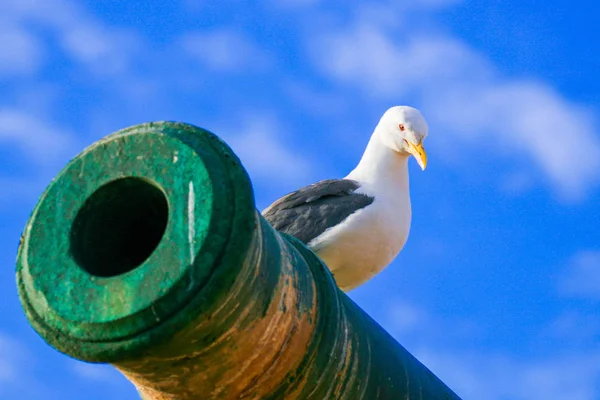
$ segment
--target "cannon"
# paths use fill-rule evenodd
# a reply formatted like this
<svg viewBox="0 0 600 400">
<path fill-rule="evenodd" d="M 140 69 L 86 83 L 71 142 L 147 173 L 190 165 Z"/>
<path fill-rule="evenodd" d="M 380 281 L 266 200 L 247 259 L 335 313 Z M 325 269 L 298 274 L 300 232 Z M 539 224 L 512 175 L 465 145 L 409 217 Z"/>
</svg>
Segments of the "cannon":
<svg viewBox="0 0 600 400">
<path fill-rule="evenodd" d="M 144 400 L 225 399 L 392 399 L 458 399 L 457 395 L 398 343 L 338 288 L 327 268 L 316 255 L 295 238 L 275 231 L 256 209 L 250 179 L 235 153 L 217 136 L 201 128 L 177 122 L 157 122 L 133 126 L 110 135 L 91 145 L 67 164 L 43 192 L 23 232 L 18 252 L 16 276 L 21 303 L 32 327 L 51 346 L 69 356 L 86 362 L 110 363 L 130 380 Z"/>
</svg>

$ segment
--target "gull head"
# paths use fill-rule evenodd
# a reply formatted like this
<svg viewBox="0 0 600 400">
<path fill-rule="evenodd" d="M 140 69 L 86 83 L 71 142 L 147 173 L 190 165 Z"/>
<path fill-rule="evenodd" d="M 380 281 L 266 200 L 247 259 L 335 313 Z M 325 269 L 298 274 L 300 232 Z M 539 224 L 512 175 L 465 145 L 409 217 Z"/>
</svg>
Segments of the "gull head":
<svg viewBox="0 0 600 400">
<path fill-rule="evenodd" d="M 381 118 L 376 128 L 376 130 L 383 144 L 399 154 L 408 155 L 413 155 L 417 161 L 420 167 L 424 170 L 427 163 L 427 156 L 423 146 L 423 140 L 428 136 L 428 125 L 421 113 L 417 109 L 407 106 L 396 106 L 387 110 Z"/>
</svg>

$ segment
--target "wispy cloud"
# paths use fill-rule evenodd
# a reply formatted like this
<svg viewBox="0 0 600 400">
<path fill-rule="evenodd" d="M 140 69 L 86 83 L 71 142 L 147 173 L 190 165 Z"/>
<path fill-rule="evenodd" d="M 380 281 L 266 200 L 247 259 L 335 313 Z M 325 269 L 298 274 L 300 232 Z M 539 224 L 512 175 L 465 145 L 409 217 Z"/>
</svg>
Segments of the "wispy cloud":
<svg viewBox="0 0 600 400">
<path fill-rule="evenodd" d="M 280 124 L 274 116 L 262 115 L 257 112 L 235 120 L 219 124 L 218 132 L 222 132 L 222 136 L 239 157 L 253 179 L 271 182 L 270 186 L 286 181 L 292 184 L 305 180 L 313 172 L 310 161 L 299 154 L 293 151 L 292 144 L 284 142 L 284 136 L 277 133 L 282 129 Z"/>
<path fill-rule="evenodd" d="M 563 347 L 590 348 L 590 343 L 594 342 L 595 338 L 600 337 L 600 321 L 594 313 L 585 313 L 576 309 L 568 309 L 561 312 L 555 319 L 550 322 L 543 332 L 543 336 L 553 339 L 558 339 Z"/>
<path fill-rule="evenodd" d="M 386 318 L 386 327 L 391 335 L 402 338 L 401 342 L 411 348 L 420 346 L 425 343 L 447 341 L 451 342 L 456 341 L 469 341 L 475 339 L 481 334 L 482 330 L 474 321 L 457 317 L 453 318 L 445 318 L 432 312 L 421 306 L 404 300 L 396 299 L 389 303 Z"/>
<path fill-rule="evenodd" d="M 349 109 L 348 99 L 341 94 L 333 93 L 321 90 L 312 89 L 309 84 L 298 82 L 288 82 L 281 85 L 291 99 L 293 99 L 295 106 L 306 110 L 309 114 L 321 117 L 327 117 L 338 116 L 346 113 Z"/>
<path fill-rule="evenodd" d="M 88 25 L 79 23 L 75 25 L 63 27 L 61 38 L 62 46 L 71 57 L 76 61 L 87 66 L 93 72 L 102 75 L 120 74 L 124 73 L 129 69 L 132 58 L 140 47 L 137 36 L 125 31 L 106 30 L 103 26 L 92 24 Z"/>
<path fill-rule="evenodd" d="M 28 31 L 9 23 L 1 24 L 2 20 L 0 18 L 0 43 L 2 43 L 2 49 L 0 52 L 0 77 L 11 77 L 21 75 L 29 75 L 37 71 L 42 62 L 43 56 L 43 51 L 36 38 Z"/>
<path fill-rule="evenodd" d="M 14 47 L 13 51 L 20 62 L 27 62 L 29 66 L 40 62 L 40 34 L 46 29 L 50 31 L 51 36 L 69 59 L 86 67 L 90 72 L 101 75 L 123 73 L 140 48 L 139 38 L 132 32 L 108 27 L 88 13 L 79 3 L 67 0 L 33 0 L 25 2 L 16 0 L 5 0 L 0 7 L 0 22 L 5 21 L 14 27 L 11 34 L 19 40 L 24 47 L 18 47 L 14 44 L 9 43 L 9 49 Z M 48 36 L 43 35 L 46 41 Z M 32 26 L 39 29 L 31 29 Z"/>
<path fill-rule="evenodd" d="M 450 85 L 458 79 L 463 81 L 481 78 L 487 74 L 487 67 L 483 58 L 472 52 L 468 46 L 458 40 L 447 37 L 415 36 L 400 32 L 398 37 L 393 37 L 383 26 L 362 20 L 349 27 L 338 29 L 327 30 L 312 39 L 309 44 L 313 62 L 329 77 L 348 85 L 356 86 L 373 97 L 387 99 L 400 97 L 416 91 L 436 91 L 443 92 L 442 84 Z"/>
<path fill-rule="evenodd" d="M 435 141 L 436 131 L 445 146 L 454 139 L 453 147 L 464 145 L 483 147 L 488 151 L 501 148 L 500 154 L 512 158 L 529 160 L 555 190 L 566 200 L 579 200 L 600 181 L 600 143 L 593 114 L 584 107 L 568 100 L 546 83 L 503 76 L 485 57 L 460 39 L 449 35 L 402 30 L 379 22 L 388 20 L 389 14 L 385 7 L 370 7 L 367 12 L 360 13 L 350 24 L 324 26 L 308 35 L 307 48 L 318 71 L 341 85 L 358 89 L 368 96 L 366 100 L 374 102 L 396 102 L 404 96 L 417 96 L 432 128 L 431 143 Z"/>
<path fill-rule="evenodd" d="M 57 160 L 64 160 L 65 155 L 73 151 L 75 143 L 74 136 L 50 123 L 44 122 L 38 119 L 34 116 L 17 109 L 2 109 L 0 112 L 0 146 L 8 146 L 16 148 L 27 157 L 27 161 L 41 164 L 45 164 L 53 162 Z"/>
<path fill-rule="evenodd" d="M 578 105 L 568 102 L 548 86 L 540 83 L 511 81 L 501 84 L 457 89 L 441 94 L 431 105 L 432 114 L 444 126 L 450 126 L 456 137 L 491 147 L 496 143 L 500 144 L 504 152 L 525 156 L 534 161 L 553 187 L 568 200 L 577 200 L 582 198 L 591 187 L 596 185 L 600 179 L 600 141 L 595 133 L 595 128 L 592 115 Z"/>
<path fill-rule="evenodd" d="M 562 293 L 573 296 L 587 298 L 596 300 L 600 300 L 600 251 L 594 251 L 590 250 L 580 252 L 575 255 L 570 262 L 566 274 L 561 278 L 560 286 Z"/>
<path fill-rule="evenodd" d="M 482 330 L 471 322 L 455 318 L 444 318 L 420 306 L 404 301 L 395 301 L 389 304 L 389 310 L 385 323 L 387 329 L 425 365 L 464 399 L 515 400 L 531 400 L 588 399 L 597 398 L 600 393 L 597 385 L 600 381 L 600 349 L 590 345 L 590 335 L 578 339 L 579 344 L 586 344 L 584 353 L 579 346 L 563 346 L 543 356 L 517 357 L 507 349 L 482 348 L 477 344 Z M 572 317 L 566 317 L 552 322 L 539 333 L 543 336 L 551 335 L 572 344 L 573 332 L 567 333 L 564 329 L 572 329 Z M 582 323 L 582 319 L 577 317 L 577 322 Z M 589 326 L 590 330 L 597 326 Z"/>
<path fill-rule="evenodd" d="M 395 301 L 389 308 L 389 312 L 387 317 L 390 324 L 390 329 L 396 333 L 400 334 L 413 333 L 424 329 L 430 327 L 430 318 L 427 312 L 423 309 L 413 304 L 403 301 Z"/>
<path fill-rule="evenodd" d="M 4 382 L 5 384 L 14 381 L 18 379 L 19 359 L 21 358 L 20 353 L 20 344 L 15 341 L 11 338 L 1 333 L 0 334 L 0 383 Z"/>
<path fill-rule="evenodd" d="M 32 395 L 28 398 L 36 398 L 35 395 L 39 397 L 42 386 L 33 373 L 36 363 L 35 359 L 28 348 L 24 346 L 22 342 L 13 337 L 8 335 L 0 331 L 0 398 L 11 398 L 16 393 L 20 393 L 25 396 Z"/>
<path fill-rule="evenodd" d="M 223 29 L 211 31 L 203 31 L 188 33 L 181 40 L 181 49 L 195 60 L 210 70 L 214 71 L 223 72 L 257 71 L 264 70 L 270 63 L 266 54 L 247 38 L 248 37 L 232 29 L 221 28 Z"/>
<path fill-rule="evenodd" d="M 503 353 L 459 352 L 435 351 L 428 349 L 422 349 L 416 352 L 416 356 L 423 362 L 462 397 L 466 399 L 513 400 L 587 400 L 599 398 L 598 384 L 600 380 L 600 350 L 596 349 L 583 354 L 570 354 L 558 356 L 524 360 Z"/>
<path fill-rule="evenodd" d="M 52 174 L 57 172 L 58 168 L 79 150 L 80 145 L 72 133 L 49 122 L 38 118 L 34 115 L 19 109 L 0 109 L 0 148 L 8 149 L 7 153 L 16 156 L 18 169 L 10 174 L 0 174 L 0 183 L 4 189 L 0 194 L 0 202 L 31 201 L 38 195 L 51 178 Z"/>
</svg>

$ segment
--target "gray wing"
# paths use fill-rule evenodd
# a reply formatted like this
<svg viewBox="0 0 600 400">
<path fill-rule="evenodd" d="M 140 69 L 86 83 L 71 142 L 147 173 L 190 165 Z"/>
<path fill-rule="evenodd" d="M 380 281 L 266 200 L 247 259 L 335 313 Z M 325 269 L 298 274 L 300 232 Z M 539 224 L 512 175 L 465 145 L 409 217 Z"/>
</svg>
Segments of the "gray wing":
<svg viewBox="0 0 600 400">
<path fill-rule="evenodd" d="M 361 186 L 357 181 L 346 179 L 329 179 L 302 188 L 283 197 L 264 210 L 262 215 L 276 230 L 292 235 L 306 244 L 321 234 L 327 229 L 340 223 L 353 213 L 371 204 L 374 198 L 364 194 L 354 192 Z"/>
</svg>

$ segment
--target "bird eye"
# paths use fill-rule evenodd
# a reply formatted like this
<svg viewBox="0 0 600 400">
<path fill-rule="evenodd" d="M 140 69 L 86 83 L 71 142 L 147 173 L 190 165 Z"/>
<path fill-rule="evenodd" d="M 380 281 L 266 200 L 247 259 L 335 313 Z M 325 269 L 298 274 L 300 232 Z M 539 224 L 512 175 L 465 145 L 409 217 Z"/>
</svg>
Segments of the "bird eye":
<svg viewBox="0 0 600 400">
<path fill-rule="evenodd" d="M 403 124 L 399 124 L 399 126 L 398 126 L 400 130 L 400 131 L 404 131 L 405 130 L 405 126 Z"/>
</svg>

